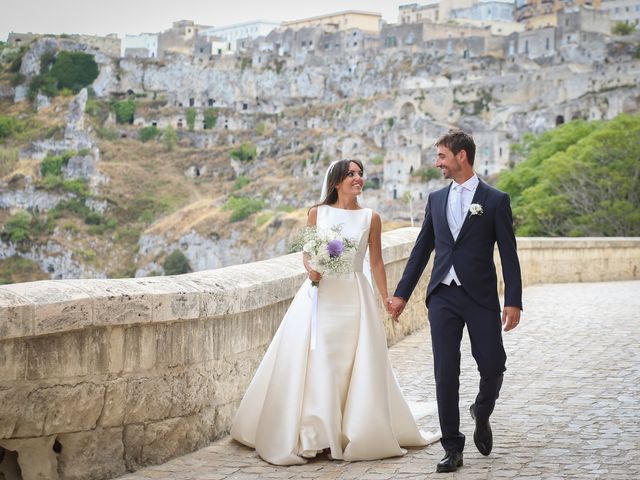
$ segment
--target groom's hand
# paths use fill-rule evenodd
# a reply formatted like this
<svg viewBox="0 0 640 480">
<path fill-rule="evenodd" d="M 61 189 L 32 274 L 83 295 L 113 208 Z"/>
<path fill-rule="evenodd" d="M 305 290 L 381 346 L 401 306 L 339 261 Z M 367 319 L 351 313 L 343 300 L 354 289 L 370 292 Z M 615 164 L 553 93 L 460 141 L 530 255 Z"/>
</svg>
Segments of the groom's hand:
<svg viewBox="0 0 640 480">
<path fill-rule="evenodd" d="M 520 319 L 521 311 L 519 307 L 505 306 L 503 310 L 502 317 L 502 324 L 505 332 L 509 331 L 515 328 L 519 323 Z"/>
<path fill-rule="evenodd" d="M 390 297 L 385 300 L 385 304 L 388 312 L 391 314 L 392 318 L 395 322 L 398 322 L 398 318 L 403 311 L 406 305 L 406 301 L 399 297 Z"/>
</svg>

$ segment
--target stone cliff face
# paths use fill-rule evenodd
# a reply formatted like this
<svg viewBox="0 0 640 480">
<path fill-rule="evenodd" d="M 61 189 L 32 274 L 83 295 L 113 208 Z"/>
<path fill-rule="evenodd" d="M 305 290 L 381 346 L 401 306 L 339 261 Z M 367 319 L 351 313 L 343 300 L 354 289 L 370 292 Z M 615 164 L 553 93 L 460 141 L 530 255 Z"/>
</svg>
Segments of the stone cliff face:
<svg viewBox="0 0 640 480">
<path fill-rule="evenodd" d="M 518 159 L 512 156 L 510 147 L 526 133 L 540 133 L 572 119 L 598 120 L 640 111 L 640 63 L 630 51 L 606 45 L 594 60 L 573 45 L 537 62 L 523 57 L 502 58 L 445 56 L 435 57 L 430 52 L 376 49 L 340 56 L 307 55 L 277 58 L 271 53 L 252 52 L 252 63 L 247 56 L 215 57 L 209 61 L 172 55 L 160 61 L 136 59 L 114 59 L 97 53 L 101 73 L 91 86 L 98 100 L 136 96 L 139 104 L 133 127 L 120 127 L 121 136 L 137 137 L 138 128 L 153 125 L 176 128 L 181 148 L 194 149 L 201 153 L 195 161 L 178 160 L 185 182 L 213 182 L 214 188 L 208 194 L 219 209 L 234 191 L 228 184 L 243 176 L 255 183 L 238 193 L 262 201 L 274 211 L 279 204 L 302 209 L 316 202 L 324 169 L 332 158 L 357 158 L 364 161 L 371 187 L 366 191 L 366 204 L 382 212 L 383 218 L 407 221 L 420 213 L 428 192 L 443 185 L 442 180 L 421 180 L 416 174 L 432 165 L 434 140 L 451 127 L 472 131 L 478 146 L 477 173 L 489 179 Z M 164 253 L 177 249 L 185 254 L 194 269 L 210 269 L 284 253 L 287 230 L 273 225 L 247 232 L 248 224 L 208 224 L 195 222 L 192 228 L 179 229 L 169 222 L 164 230 L 152 226 L 140 237 L 132 271 L 139 275 L 162 273 L 160 261 Z M 45 140 L 23 149 L 22 158 L 41 160 L 49 151 L 84 150 L 65 165 L 65 178 L 86 178 L 95 195 L 86 205 L 93 210 L 109 214 L 109 200 L 99 198 L 114 171 L 101 166 L 101 151 L 92 126 L 86 124 L 83 113 L 87 99 L 85 91 L 70 105 L 64 140 Z M 50 209 L 63 198 L 28 187 L 19 190 L 3 187 L 0 196 L 1 207 Z M 27 78 L 39 72 L 39 57 L 48 50 L 82 48 L 47 39 L 35 43 L 24 59 L 21 72 Z M 105 274 L 103 269 L 81 271 L 81 265 L 60 261 L 55 274 L 64 277 Z M 245 142 L 256 146 L 256 158 L 250 163 L 231 159 L 228 151 Z M 193 107 L 196 114 L 193 129 L 187 131 L 186 109 Z M 216 125 L 205 125 L 204 116 L 208 109 L 216 109 Z M 30 252 L 44 266 L 46 253 Z M 16 87 L 15 100 L 20 101 L 26 92 Z M 304 221 L 296 221 L 286 228 L 299 227 Z M 112 115 L 104 125 L 112 126 Z M 60 255 L 52 246 L 51 255 Z M 127 175 L 123 169 L 114 174 Z"/>
</svg>

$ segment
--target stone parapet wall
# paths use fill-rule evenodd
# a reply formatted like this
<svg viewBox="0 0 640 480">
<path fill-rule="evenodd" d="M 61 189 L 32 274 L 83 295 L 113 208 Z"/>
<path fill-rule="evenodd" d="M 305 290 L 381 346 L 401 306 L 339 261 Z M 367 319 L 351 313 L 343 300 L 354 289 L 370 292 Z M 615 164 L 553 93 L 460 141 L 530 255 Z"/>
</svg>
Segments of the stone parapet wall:
<svg viewBox="0 0 640 480">
<path fill-rule="evenodd" d="M 306 275 L 298 253 L 265 261 L 179 276 L 116 280 L 77 280 L 37 282 L 0 286 L 0 448 L 17 452 L 23 478 L 99 479 L 109 478 L 144 465 L 158 463 L 203 446 L 228 432 L 235 410 L 289 304 Z M 640 239 L 518 239 L 525 283 L 637 279 L 640 275 Z M 405 228 L 383 234 L 383 251 L 391 293 L 404 268 L 418 229 Z M 381 306 L 389 345 L 425 325 L 424 297 L 428 275 L 424 275 L 399 325 L 391 322 Z"/>
</svg>

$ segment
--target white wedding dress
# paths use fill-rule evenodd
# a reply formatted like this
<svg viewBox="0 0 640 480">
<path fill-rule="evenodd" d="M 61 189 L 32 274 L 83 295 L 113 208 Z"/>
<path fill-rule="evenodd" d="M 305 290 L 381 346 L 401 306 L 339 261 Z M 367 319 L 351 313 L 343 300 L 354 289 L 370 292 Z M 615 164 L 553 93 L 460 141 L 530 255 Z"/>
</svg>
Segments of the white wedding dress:
<svg viewBox="0 0 640 480">
<path fill-rule="evenodd" d="M 323 276 L 317 291 L 317 314 L 312 316 L 314 288 L 308 278 L 297 293 L 281 323 L 240 405 L 231 432 L 233 439 L 253 448 L 267 462 L 278 465 L 301 464 L 326 448 L 330 448 L 331 458 L 350 461 L 378 459 L 406 454 L 400 446 L 423 446 L 438 439 L 439 435 L 421 434 L 399 387 L 389 361 L 384 330 L 371 285 L 362 271 L 367 248 L 372 213 L 370 209 L 346 210 L 323 205 L 317 208 L 317 229 L 330 229 L 332 225 L 342 224 L 342 235 L 356 239 L 358 247 L 354 257 L 353 273 Z"/>
</svg>

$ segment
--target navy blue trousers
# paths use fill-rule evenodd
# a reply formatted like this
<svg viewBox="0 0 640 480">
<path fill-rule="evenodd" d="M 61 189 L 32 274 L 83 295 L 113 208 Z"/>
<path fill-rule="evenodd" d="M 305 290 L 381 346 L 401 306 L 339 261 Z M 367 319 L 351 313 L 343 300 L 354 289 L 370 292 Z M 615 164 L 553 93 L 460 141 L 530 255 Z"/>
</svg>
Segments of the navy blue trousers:
<svg viewBox="0 0 640 480">
<path fill-rule="evenodd" d="M 467 326 L 472 352 L 480 374 L 479 392 L 475 400 L 476 416 L 481 419 L 488 419 L 493 411 L 500 390 L 505 369 L 506 357 L 502 341 L 500 313 L 477 304 L 460 286 L 448 286 L 441 284 L 430 296 L 428 302 L 428 314 L 431 334 L 439 418 L 442 435 L 441 444 L 446 451 L 453 450 L 463 452 L 466 437 L 460 432 L 459 393 L 460 358 L 460 345 L 464 327 Z"/>
</svg>

